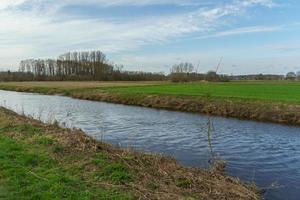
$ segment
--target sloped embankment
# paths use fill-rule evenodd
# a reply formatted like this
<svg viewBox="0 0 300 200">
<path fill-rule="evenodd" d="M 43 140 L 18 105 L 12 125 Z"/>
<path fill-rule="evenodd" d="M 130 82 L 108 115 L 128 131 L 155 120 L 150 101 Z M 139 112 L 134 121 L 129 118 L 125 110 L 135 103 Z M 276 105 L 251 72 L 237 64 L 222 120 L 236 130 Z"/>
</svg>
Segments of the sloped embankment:
<svg viewBox="0 0 300 200">
<path fill-rule="evenodd" d="M 96 93 L 88 92 L 74 92 L 69 95 L 74 98 L 114 103 L 147 107 L 172 110 L 207 114 L 226 117 L 232 117 L 240 119 L 286 124 L 300 126 L 300 105 L 275 102 L 270 102 L 259 100 L 254 100 L 250 101 L 237 99 L 224 98 L 184 96 L 184 97 L 177 96 L 159 95 L 128 94 L 123 94 L 108 92 L 94 92 Z"/>
<path fill-rule="evenodd" d="M 173 159 L 158 155 L 152 155 L 134 151 L 116 148 L 108 144 L 97 141 L 78 130 L 63 129 L 53 125 L 47 125 L 32 119 L 21 116 L 0 107 L 0 185 L 2 196 L 12 199 L 22 197 L 30 199 L 219 199 L 255 200 L 260 199 L 254 186 L 243 184 L 237 179 L 226 176 L 217 170 L 206 170 L 183 167 Z"/>
</svg>

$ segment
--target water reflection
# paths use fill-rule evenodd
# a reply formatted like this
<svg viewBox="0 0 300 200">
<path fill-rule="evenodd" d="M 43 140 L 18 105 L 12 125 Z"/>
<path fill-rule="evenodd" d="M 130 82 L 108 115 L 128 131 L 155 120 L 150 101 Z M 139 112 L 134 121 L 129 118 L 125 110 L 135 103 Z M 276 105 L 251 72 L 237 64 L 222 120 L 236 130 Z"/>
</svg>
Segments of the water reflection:
<svg viewBox="0 0 300 200">
<path fill-rule="evenodd" d="M 56 120 L 66 126 L 79 128 L 97 139 L 102 140 L 125 147 L 132 146 L 136 149 L 141 149 L 145 151 L 157 152 L 173 156 L 185 165 L 207 167 L 211 164 L 206 161 L 218 158 L 225 160 L 227 164 L 226 169 L 228 174 L 239 177 L 245 181 L 255 181 L 261 188 L 267 188 L 278 182 L 280 187 L 274 187 L 265 194 L 266 199 L 275 200 L 285 199 L 298 200 L 300 195 L 300 128 L 265 123 L 261 123 L 216 117 L 211 117 L 208 121 L 207 116 L 201 115 L 159 110 L 128 106 L 72 99 L 65 97 L 36 95 L 4 91 L 0 91 L 0 103 L 4 106 L 13 110 L 47 122 Z M 203 128 L 200 124 L 208 125 Z"/>
<path fill-rule="evenodd" d="M 216 156 L 213 150 L 212 136 L 214 128 L 213 127 L 213 121 L 212 116 L 208 115 L 207 116 L 207 122 L 201 124 L 200 122 L 200 127 L 202 131 L 207 133 L 207 139 L 209 151 L 210 157 L 208 161 L 208 162 L 210 165 L 214 165 L 216 158 Z"/>
</svg>

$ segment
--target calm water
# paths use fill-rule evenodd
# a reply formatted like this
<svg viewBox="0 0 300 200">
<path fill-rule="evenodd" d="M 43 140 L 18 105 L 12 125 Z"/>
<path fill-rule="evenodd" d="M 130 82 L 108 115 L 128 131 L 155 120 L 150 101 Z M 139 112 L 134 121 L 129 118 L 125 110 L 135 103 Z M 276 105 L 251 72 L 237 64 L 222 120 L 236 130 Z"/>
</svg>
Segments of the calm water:
<svg viewBox="0 0 300 200">
<path fill-rule="evenodd" d="M 208 167 L 211 156 L 211 150 L 209 146 L 207 131 L 207 116 L 186 113 L 167 111 L 105 103 L 73 99 L 66 97 L 39 95 L 34 94 L 0 91 L 0 104 L 14 111 L 47 121 L 55 119 L 68 127 L 80 128 L 90 135 L 98 139 L 103 139 L 112 144 L 139 149 L 152 152 L 157 152 L 173 156 L 183 164 L 191 166 Z M 240 178 L 245 181 L 255 181 L 258 186 L 265 188 L 273 187 L 265 193 L 265 198 L 269 200 L 300 200 L 300 128 L 266 123 L 262 123 L 217 117 L 213 117 L 213 131 L 211 138 L 213 154 L 227 161 L 227 173 Z"/>
</svg>

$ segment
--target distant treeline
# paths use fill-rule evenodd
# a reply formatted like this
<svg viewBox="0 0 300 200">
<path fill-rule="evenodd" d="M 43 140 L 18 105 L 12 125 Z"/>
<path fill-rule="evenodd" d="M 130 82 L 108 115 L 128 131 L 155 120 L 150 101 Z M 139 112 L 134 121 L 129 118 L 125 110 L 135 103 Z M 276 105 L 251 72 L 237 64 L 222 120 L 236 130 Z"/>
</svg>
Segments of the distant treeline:
<svg viewBox="0 0 300 200">
<path fill-rule="evenodd" d="M 30 81 L 34 80 L 34 75 L 31 73 L 15 72 L 8 71 L 6 72 L 0 72 L 0 81 L 6 82 L 11 81 Z"/>
<path fill-rule="evenodd" d="M 105 55 L 100 51 L 87 51 L 85 52 L 69 52 L 58 57 L 58 59 L 31 59 L 20 61 L 19 72 L 4 72 L 0 73 L 0 81 L 71 81 L 140 81 L 154 80 L 153 81 L 165 80 L 166 76 L 162 73 L 157 73 L 129 71 L 123 71 L 123 65 L 114 65 L 109 62 Z"/>
<path fill-rule="evenodd" d="M 219 74 L 215 71 L 210 71 L 204 74 L 202 73 L 197 73 L 197 69 L 195 72 L 194 66 L 190 63 L 186 62 L 186 63 L 175 64 L 171 69 L 170 76 L 169 74 L 169 79 L 173 81 L 174 82 L 180 82 L 197 81 L 202 80 L 214 82 L 222 82 L 244 80 L 300 80 L 300 72 L 296 73 L 292 72 L 288 72 L 286 76 L 282 75 L 266 74 L 260 74 L 238 75 L 233 75 Z"/>
<path fill-rule="evenodd" d="M 175 64 L 171 69 L 171 71 L 168 77 L 172 82 L 185 82 L 196 81 L 207 80 L 205 81 L 224 82 L 229 81 L 229 76 L 225 75 L 217 74 L 218 73 L 214 71 L 210 71 L 205 74 L 201 73 L 198 73 L 195 69 L 192 63 L 185 62 L 181 62 L 183 63 Z"/>
<path fill-rule="evenodd" d="M 219 81 L 246 80 L 283 80 L 285 79 L 294 80 L 298 79 L 300 73 L 289 72 L 286 76 L 276 75 L 265 75 L 261 74 L 253 75 L 245 75 L 231 76 L 219 74 L 215 71 L 210 71 L 206 73 L 198 73 L 192 63 L 184 62 L 173 65 L 168 76 L 163 73 L 154 73 L 138 71 L 124 71 L 122 65 L 115 65 L 111 63 L 101 51 L 85 51 L 83 52 L 69 52 L 60 56 L 56 59 L 31 59 L 20 61 L 19 72 L 0 72 L 0 81 L 157 81 L 170 80 L 173 82 L 178 82 L 201 81 L 201 80 L 218 82 Z"/>
</svg>

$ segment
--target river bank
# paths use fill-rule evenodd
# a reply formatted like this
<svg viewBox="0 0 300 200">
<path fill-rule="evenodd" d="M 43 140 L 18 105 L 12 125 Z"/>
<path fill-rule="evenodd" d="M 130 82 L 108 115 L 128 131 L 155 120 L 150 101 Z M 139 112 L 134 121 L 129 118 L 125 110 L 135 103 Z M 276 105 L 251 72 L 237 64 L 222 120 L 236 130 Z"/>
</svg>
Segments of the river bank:
<svg viewBox="0 0 300 200">
<path fill-rule="evenodd" d="M 293 104 L 292 105 L 281 103 L 277 103 L 258 101 L 247 101 L 241 100 L 204 97 L 180 97 L 161 95 L 145 95 L 135 94 L 130 95 L 114 93 L 79 93 L 74 92 L 70 95 L 71 97 L 81 99 L 121 104 L 139 106 L 161 109 L 206 114 L 225 117 L 230 117 L 247 120 L 251 120 L 264 122 L 268 122 L 300 126 L 300 106 Z"/>
<path fill-rule="evenodd" d="M 140 92 L 142 90 L 152 83 L 138 83 L 134 87 L 134 83 L 116 83 L 115 87 L 112 83 L 105 83 L 102 88 L 101 83 L 96 84 L 92 84 L 80 86 L 80 83 L 76 83 L 77 86 L 72 85 L 72 83 L 68 83 L 65 87 L 63 82 L 60 85 L 53 83 L 39 85 L 36 81 L 32 83 L 26 83 L 0 84 L 0 89 L 22 92 L 38 93 L 52 95 L 61 95 L 81 99 L 121 104 L 147 107 L 180 111 L 207 114 L 226 117 L 231 117 L 241 119 L 276 123 L 300 126 L 300 106 L 297 102 L 289 101 L 275 101 L 260 99 L 224 97 L 217 97 L 208 95 L 204 96 L 182 95 L 171 95 L 167 93 L 151 94 Z M 137 85 L 139 92 L 126 92 L 129 90 L 124 92 L 118 88 L 123 88 L 127 89 L 136 88 Z M 152 85 L 162 84 L 156 82 Z M 296 87 L 290 88 L 286 88 L 289 90 Z"/>
<path fill-rule="evenodd" d="M 47 125 L 35 120 L 20 116 L 4 108 L 0 108 L 0 138 L 1 158 L 0 179 L 2 196 L 12 199 L 16 197 L 25 196 L 29 199 L 38 198 L 96 199 L 94 198 L 119 199 L 244 199 L 260 199 L 256 192 L 255 187 L 243 184 L 237 179 L 223 175 L 218 167 L 211 170 L 206 170 L 182 167 L 173 159 L 157 155 L 146 154 L 130 150 L 115 148 L 108 144 L 96 141 L 78 130 L 62 129 L 55 125 Z"/>
</svg>

